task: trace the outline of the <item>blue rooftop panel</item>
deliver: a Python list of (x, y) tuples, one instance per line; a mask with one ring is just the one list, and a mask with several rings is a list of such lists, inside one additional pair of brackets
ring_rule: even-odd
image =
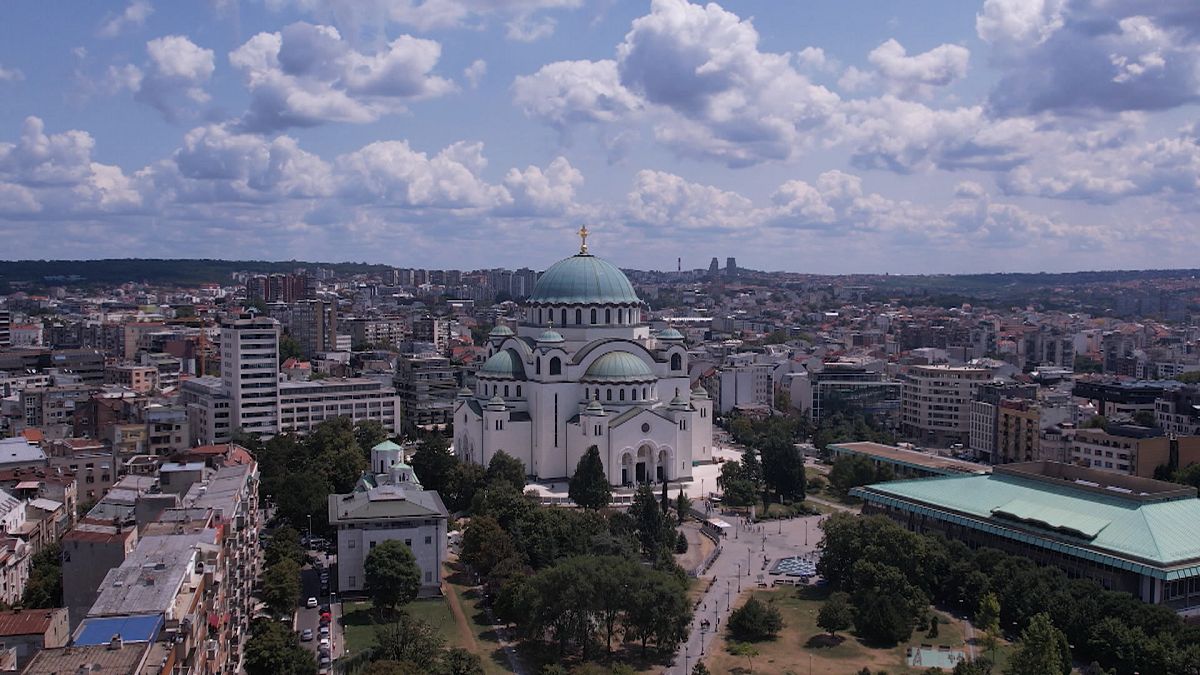
[(142, 615), (87, 618), (82, 622), (75, 640), (73, 644), (77, 646), (100, 645), (108, 644), (115, 635), (119, 635), (124, 642), (151, 642), (155, 641), (163, 625), (163, 617), (160, 613), (151, 615)]

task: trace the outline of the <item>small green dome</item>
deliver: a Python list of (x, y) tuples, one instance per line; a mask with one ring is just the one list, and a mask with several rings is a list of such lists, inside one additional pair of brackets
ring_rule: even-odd
[(507, 325), (501, 324), (494, 327), (489, 333), (489, 337), (502, 337), (513, 336), (514, 332)]
[(402, 450), (402, 447), (390, 440), (385, 440), (372, 447), (372, 450), (386, 451), (398, 451)]
[(592, 399), (586, 407), (586, 412), (591, 415), (604, 415), (604, 409), (598, 399)]
[(604, 354), (591, 364), (582, 379), (594, 381), (596, 380), (622, 382), (627, 381), (643, 381), (656, 379), (649, 366), (640, 358), (628, 352), (616, 351)]
[(595, 256), (582, 253), (555, 263), (540, 276), (529, 299), (529, 304), (601, 304), (640, 305), (641, 303), (626, 275), (614, 265)]
[(656, 334), (656, 338), (662, 340), (683, 340), (684, 336), (679, 331), (672, 327), (669, 327), (664, 330)]
[(696, 386), (692, 391), (690, 396), (694, 399), (708, 399), (709, 397), (708, 392), (700, 386)]
[(537, 343), (561, 343), (565, 341), (562, 335), (555, 331), (551, 330), (545, 330), (537, 339)]
[(519, 355), (513, 349), (506, 349), (496, 353), (483, 364), (478, 374), (484, 376), (515, 379), (525, 379), (524, 365)]

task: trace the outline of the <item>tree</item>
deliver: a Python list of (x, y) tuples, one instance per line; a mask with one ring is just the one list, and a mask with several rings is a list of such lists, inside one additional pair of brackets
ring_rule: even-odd
[(317, 665), (312, 653), (299, 644), (295, 633), (282, 623), (269, 619), (258, 619), (252, 624), (250, 637), (246, 645), (244, 660), (244, 670), (249, 675), (316, 675)]
[(1189, 485), (1195, 487), (1200, 488), (1200, 463), (1196, 464), (1192, 464), (1175, 472), (1172, 478), (1173, 482)]
[(31, 564), (30, 573), (21, 602), (25, 608), (50, 608), (63, 606), (62, 575), (62, 557), (60, 545), (56, 543), (48, 546), (33, 557)]
[(264, 564), (269, 567), (283, 560), (291, 560), (299, 564), (303, 564), (305, 553), (300, 542), (300, 534), (295, 528), (289, 525), (285, 525), (276, 529), (272, 534), (270, 541), (264, 553)]
[[(484, 483), (485, 469), (476, 463), (454, 460), (454, 464), (451, 470), (443, 492), (439, 492), (447, 506), (453, 511), (463, 511), (470, 507), (477, 491)], [(417, 473), (418, 479), (422, 475)], [(423, 483), (428, 489), (428, 485)]]
[(450, 483), (452, 474), (459, 460), (449, 452), (449, 446), (445, 438), (436, 434), (431, 434), (423, 437), (418, 443), (410, 463), (417, 477), (425, 488), (443, 494)]
[(711, 671), (708, 669), (702, 661), (698, 661), (694, 666), (691, 672), (691, 675), (711, 675)]
[(686, 582), (668, 572), (634, 566), (642, 571), (632, 577), (627, 601), (626, 628), (640, 641), (644, 653), (648, 640), (652, 639), (661, 650), (672, 651), (687, 637), (688, 626), (692, 619), (692, 609), (688, 599)]
[(837, 632), (848, 629), (853, 623), (854, 609), (849, 600), (849, 594), (842, 592), (832, 593), (818, 612), (817, 621), (817, 626), (828, 632), (832, 638)]
[(511, 535), (500, 526), (496, 519), (488, 516), (477, 516), (471, 520), (463, 534), (461, 560), (483, 576), (488, 576), (501, 561), (519, 556)]
[(396, 614), (395, 620), (375, 627), (375, 635), (377, 644), (376, 652), (382, 659), (417, 664), (436, 664), (444, 643), (443, 639), (429, 623), (412, 616), (403, 610)]
[(1132, 415), (1132, 420), (1135, 425), (1154, 428), (1158, 427), (1157, 419), (1154, 412), (1145, 410), (1139, 410)]
[(989, 592), (982, 597), (975, 613), (974, 622), (976, 627), (986, 632), (999, 632), (1000, 606), (998, 598), (995, 593)]
[(691, 505), (691, 501), (684, 492), (681, 486), (678, 496), (675, 501), (675, 507), (679, 523), (683, 524), (686, 520), (690, 511)]
[(762, 466), (765, 487), (775, 492), (776, 501), (787, 502), (804, 500), (805, 494), (805, 475), (802, 455), (793, 441), (791, 435), (780, 429), (766, 436), (761, 444)]
[(684, 554), (688, 551), (689, 545), (687, 537), (684, 532), (679, 532), (677, 538), (674, 548), (674, 553), (678, 555)]
[(1033, 616), (1028, 625), (1022, 632), (1019, 646), (1005, 671), (1005, 675), (1070, 675), (1072, 664), (1070, 650), (1065, 634), (1052, 623), (1048, 614), (1040, 613)]
[(605, 473), (598, 446), (592, 445), (586, 451), (579, 461), (575, 471), (570, 480), (568, 493), (572, 501), (583, 509), (598, 510), (607, 506), (611, 500), (611, 486)]
[(378, 544), (368, 553), (364, 565), (365, 589), (372, 599), (376, 608), (384, 608), (392, 610), (415, 599), (419, 591), (421, 583), (421, 572), (409, 547), (399, 540), (388, 540)]
[(908, 639), (911, 635), (917, 614), (927, 609), (928, 601), (923, 592), (911, 584), (901, 570), (890, 565), (873, 562), (863, 559), (853, 565), (854, 589), (852, 601), (856, 609), (854, 624), (859, 634), (865, 639), (883, 644), (895, 644)]
[(448, 650), (443, 654), (440, 667), (438, 671), (439, 675), (485, 675), (482, 661), (479, 656), (459, 647), (455, 647)]
[(263, 575), (262, 588), (262, 598), (264, 602), (275, 616), (289, 616), (299, 603), (300, 593), (300, 566), (293, 560), (285, 559), (266, 569)]
[(748, 659), (749, 671), (753, 673), (753, 657), (758, 656), (760, 652), (751, 644), (743, 642), (739, 642), (729, 646), (729, 651), (732, 655), (739, 656), (743, 656)]
[(511, 485), (518, 492), (522, 492), (525, 486), (526, 478), (526, 470), (524, 464), (518, 459), (501, 450), (496, 453), (489, 462), (484, 481), (490, 486), (495, 486), (501, 482)]
[(729, 631), (734, 639), (743, 642), (756, 642), (774, 638), (784, 626), (780, 611), (771, 603), (765, 603), (752, 596), (749, 600), (731, 614), (728, 621)]
[(929, 629), (926, 637), (933, 638), (938, 637), (939, 633), (940, 618), (937, 614), (933, 614), (930, 618), (929, 625)]
[(867, 485), (876, 481), (876, 470), (871, 460), (864, 456), (855, 454), (841, 456), (835, 460), (829, 474), (830, 483), (840, 494), (846, 494), (855, 487)]
[(282, 364), (291, 358), (302, 358), (303, 354), (299, 344), (291, 335), (285, 333), (281, 337), (279, 343), (279, 362)]
[(377, 420), (362, 420), (355, 425), (354, 432), (358, 446), (364, 453), (369, 455), (371, 449), (375, 446), (389, 439), (389, 435), (382, 423)]
[(673, 548), (675, 541), (675, 536), (670, 525), (656, 501), (649, 485), (641, 484), (635, 494), (634, 500), (629, 510), (629, 514), (635, 520), (638, 533), (642, 546), (643, 553), (649, 556), (656, 555), (666, 544)]
[(952, 675), (991, 675), (993, 664), (991, 660), (984, 656), (980, 656), (970, 661), (964, 660), (958, 662), (952, 672)]
[(748, 477), (742, 462), (734, 461), (726, 461), (721, 466), (720, 474), (717, 479), (718, 486), (722, 492), (722, 501), (732, 506), (745, 506), (754, 503), (757, 493), (755, 485)]

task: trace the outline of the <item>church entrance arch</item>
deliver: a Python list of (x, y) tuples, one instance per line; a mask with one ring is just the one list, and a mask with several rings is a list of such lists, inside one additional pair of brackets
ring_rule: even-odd
[(658, 482), (665, 482), (669, 477), (668, 473), (671, 465), (670, 455), (666, 449), (663, 449), (658, 452), (656, 464), (656, 478)]
[(634, 464), (632, 455), (628, 451), (622, 455), (621, 464), (621, 485), (630, 485), (634, 476)]
[(652, 449), (649, 445), (641, 445), (638, 450), (635, 467), (635, 476), (636, 482), (640, 484), (648, 482), (650, 479), (651, 464), (653, 460)]

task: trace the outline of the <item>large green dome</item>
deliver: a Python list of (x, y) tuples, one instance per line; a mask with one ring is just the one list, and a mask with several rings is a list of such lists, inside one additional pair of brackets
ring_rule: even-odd
[(641, 358), (627, 352), (615, 351), (604, 354), (590, 365), (582, 379), (586, 381), (637, 382), (657, 379), (650, 368)]
[(528, 301), (532, 304), (616, 304), (621, 305), (642, 304), (629, 280), (619, 268), (600, 258), (582, 253), (555, 263), (540, 276)]

